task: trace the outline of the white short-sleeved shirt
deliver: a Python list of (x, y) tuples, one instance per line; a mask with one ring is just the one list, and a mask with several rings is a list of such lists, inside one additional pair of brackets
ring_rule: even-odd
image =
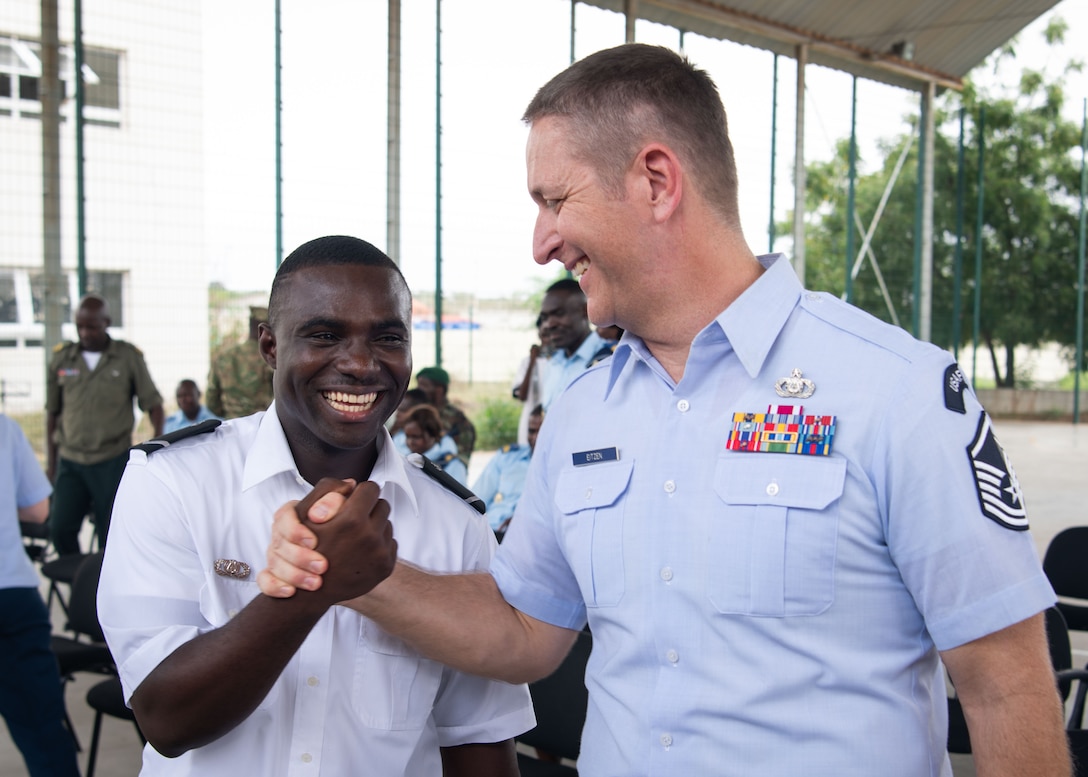
[[(99, 616), (120, 672), (126, 699), (166, 656), (199, 634), (223, 625), (259, 594), (255, 575), (264, 565), (273, 513), (288, 500), (300, 499), (312, 489), (296, 469), (273, 403), (269, 411), (225, 423), (213, 432), (184, 440), (150, 455), (134, 449), (117, 495), (99, 591)], [(242, 724), (212, 744), (169, 760), (146, 746), (142, 775), (283, 775), (441, 775), (439, 747), (506, 740), (532, 727), (535, 723), (527, 688), (466, 675), (420, 657), (414, 650), (350, 609), (335, 606), (321, 618), (261, 704)], [(395, 453), (386, 433), (372, 477), (389, 503), (400, 557), (434, 571), (486, 570), (496, 544), (484, 519)], [(243, 561), (253, 570), (246, 580), (220, 576), (212, 570), (216, 559)]]
[[(527, 484), (491, 569), (507, 601), (528, 615), (567, 628), (580, 629), (587, 619), (595, 639), (586, 677), (590, 698), (578, 769), (585, 777), (702, 775), (846, 777), (951, 775), (946, 746), (947, 704), (938, 653), (1027, 619), (1055, 601), (1022, 518), (1023, 497), (982, 409), (946, 353), (825, 294), (805, 292), (785, 259), (765, 256), (766, 273), (694, 338), (682, 378), (677, 384), (630, 331), (609, 361), (578, 376), (552, 407), (532, 458)], [(833, 416), (826, 455), (732, 449), (728, 441), (747, 415), (766, 414), (770, 407), (790, 406), (794, 415)], [(787, 425), (778, 431), (764, 427), (769, 445), (798, 432)], [(795, 369), (801, 371), (793, 397), (787, 381)]]

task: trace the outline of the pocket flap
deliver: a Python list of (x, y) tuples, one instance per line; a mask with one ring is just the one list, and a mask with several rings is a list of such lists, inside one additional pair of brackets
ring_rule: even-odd
[(715, 476), (715, 491), (726, 504), (749, 505), (771, 505), (807, 509), (823, 509), (841, 496), (845, 482), (846, 460), (840, 457), (823, 457), (785, 454), (741, 453), (718, 459)]
[(562, 512), (568, 514), (587, 509), (601, 508), (612, 505), (627, 488), (633, 467), (633, 461), (617, 461), (606, 463), (567, 468), (560, 473), (555, 490), (555, 503)]

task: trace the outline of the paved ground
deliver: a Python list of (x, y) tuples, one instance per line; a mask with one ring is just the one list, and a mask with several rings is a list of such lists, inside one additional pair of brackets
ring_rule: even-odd
[[(1088, 429), (1067, 424), (1003, 421), (995, 424), (999, 438), (1012, 462), (1025, 492), (1033, 534), (1041, 556), (1052, 537), (1064, 527), (1088, 523)], [(132, 725), (126, 721), (108, 719), (104, 722), (96, 773), (101, 777), (133, 777), (140, 769), (140, 745)], [(67, 690), (68, 708), (84, 748), (80, 764), (86, 766), (86, 748), (90, 741), (94, 716), (85, 702), (86, 691), (98, 678), (80, 677)], [(22, 761), (6, 733), (0, 733), (0, 777), (28, 777)], [(956, 777), (975, 777), (970, 757), (954, 757), (953, 762)], [(1074, 637), (1075, 659), (1080, 665), (1088, 661), (1088, 638), (1082, 634)], [(470, 482), (479, 473), (490, 456), (490, 451), (474, 455), (470, 469)], [(63, 625), (63, 617), (56, 608), (53, 623)]]

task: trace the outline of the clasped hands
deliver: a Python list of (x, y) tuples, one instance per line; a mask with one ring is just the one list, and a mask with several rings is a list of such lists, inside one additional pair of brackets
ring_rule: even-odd
[(275, 512), (270, 545), (267, 554), (267, 567), (259, 573), (257, 580), (263, 594), (275, 598), (289, 598), (299, 590), (315, 593), (329, 606), (356, 598), (369, 592), (392, 573), (397, 559), (397, 545), (389, 519), (390, 507), (380, 496), (380, 489), (375, 483), (323, 478), (302, 501), (286, 503)]

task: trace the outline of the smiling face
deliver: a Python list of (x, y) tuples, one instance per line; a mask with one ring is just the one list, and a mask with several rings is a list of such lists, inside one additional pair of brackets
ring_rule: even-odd
[(556, 349), (565, 351), (569, 357), (584, 341), (591, 331), (587, 316), (586, 299), (575, 289), (573, 293), (559, 290), (548, 292), (543, 299), (540, 310), (541, 330), (541, 339)]
[(275, 406), (300, 472), (312, 484), (322, 476), (367, 478), (377, 456), (376, 440), (386, 419), (395, 412), (411, 376), (410, 295), (401, 275), (388, 268), (354, 264), (302, 267), (284, 278), (272, 324), (262, 324), (259, 339), (261, 352), (274, 370)]
[(541, 265), (557, 260), (578, 279), (587, 298), (589, 319), (598, 325), (618, 324), (624, 316), (623, 306), (627, 290), (637, 287), (637, 265), (640, 228), (635, 207), (628, 200), (606, 190), (591, 164), (578, 157), (572, 150), (572, 139), (567, 119), (546, 117), (533, 121), (526, 152), (528, 188), (538, 210), (533, 239), (534, 260)]

